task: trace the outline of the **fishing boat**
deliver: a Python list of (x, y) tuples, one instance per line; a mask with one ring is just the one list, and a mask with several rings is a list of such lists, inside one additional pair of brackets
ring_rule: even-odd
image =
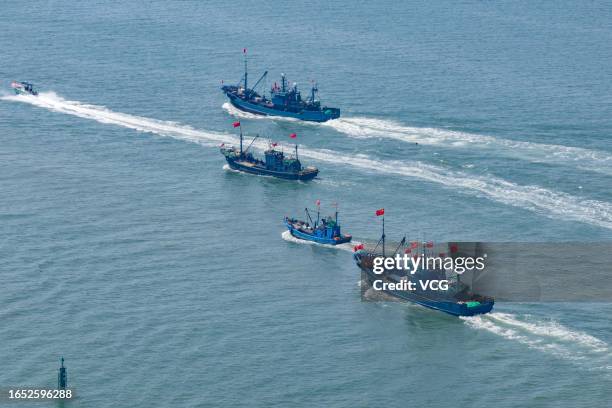
[(340, 226), (338, 222), (338, 214), (337, 207), (333, 218), (330, 216), (323, 218), (320, 217), (320, 201), (317, 199), (317, 214), (316, 221), (313, 220), (307, 207), (305, 210), (305, 217), (307, 221), (300, 220), (293, 218), (285, 217), (284, 222), (291, 235), (299, 239), (310, 241), (322, 244), (335, 245), (351, 242), (352, 236), (349, 234), (342, 234)]
[[(243, 140), (242, 127), (240, 122), (235, 122), (233, 127), (240, 127), (240, 146), (237, 148), (232, 146), (228, 147), (222, 144), (220, 150), (231, 169), (252, 174), (270, 176), (290, 180), (308, 181), (314, 179), (318, 174), (318, 169), (315, 167), (303, 167), (298, 157), (298, 146), (296, 142), (295, 146), (295, 153), (293, 157), (286, 157), (283, 151), (276, 150), (277, 143), (270, 143), (269, 148), (265, 151), (263, 160), (255, 157), (249, 150), (259, 135), (254, 138), (246, 149), (243, 149)], [(295, 139), (298, 136), (293, 132), (290, 137)]]
[[(413, 273), (409, 272), (405, 269), (386, 269), (380, 274), (374, 273), (374, 259), (379, 257), (388, 258), (394, 258), (406, 244), (406, 237), (402, 239), (396, 249), (391, 254), (385, 251), (384, 219), (383, 217), (383, 233), (375, 248), (369, 250), (362, 244), (355, 247), (353, 256), (365, 279), (369, 285), (374, 286), (376, 281), (383, 292), (393, 297), (456, 316), (473, 316), (490, 312), (494, 305), (494, 298), (480, 295), (472, 292), (470, 285), (462, 281), (460, 275), (456, 275), (448, 289), (443, 291), (439, 290), (424, 289), (418, 284), (419, 280), (437, 280), (448, 279), (448, 273), (443, 269), (429, 269), (421, 268)], [(414, 282), (415, 290), (403, 290), (408, 282)], [(384, 214), (384, 210), (377, 210), (377, 215)]]
[(223, 85), (221, 88), (233, 106), (240, 110), (259, 115), (287, 117), (306, 121), (323, 122), (340, 117), (340, 109), (331, 107), (323, 106), (317, 97), (318, 87), (313, 81), (308, 97), (303, 99), (296, 83), (289, 85), (284, 74), (281, 74), (281, 84), (274, 83), (270, 90), (270, 98), (256, 91), (257, 86), (267, 77), (268, 71), (265, 71), (253, 86), (249, 89), (248, 78), (246, 48), (244, 52), (244, 74), (238, 85)]
[(20, 82), (16, 81), (12, 81), (11, 83), (11, 87), (17, 95), (34, 95), (34, 96), (38, 95), (38, 92), (33, 88), (33, 84), (24, 81)]

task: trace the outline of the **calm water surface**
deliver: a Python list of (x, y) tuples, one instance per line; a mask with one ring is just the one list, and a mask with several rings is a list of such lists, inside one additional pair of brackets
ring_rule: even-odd
[[(343, 227), (359, 239), (376, 239), (380, 229), (373, 210), (385, 207), (388, 236), (448, 240), (543, 241), (607, 241), (612, 239), (612, 49), (612, 8), (604, 2), (366, 2), (255, 3), (251, 2), (37, 2), (10, 2), (1, 8), (0, 194), (0, 362), (0, 387), (21, 386), (53, 387), (59, 356), (64, 355), (78, 398), (66, 407), (360, 406), (587, 407), (610, 405), (612, 368), (610, 304), (498, 304), (491, 315), (461, 320), (403, 303), (361, 303), (358, 274), (349, 252), (283, 241), (282, 216), (296, 214), (319, 199), (331, 211), (331, 202), (339, 202)], [(286, 144), (291, 132), (297, 132), (303, 162), (320, 167), (320, 178), (309, 184), (296, 184), (226, 171), (217, 145), (237, 141), (231, 124), (236, 118), (219, 89), (220, 81), (237, 82), (242, 72), (241, 48), (248, 48), (252, 79), (268, 68), (267, 89), (284, 72), (303, 89), (316, 79), (324, 102), (342, 108), (342, 119), (321, 125), (238, 115), (247, 135), (261, 134)], [(11, 97), (8, 86), (12, 79), (29, 80), (40, 86), (40, 98)]]

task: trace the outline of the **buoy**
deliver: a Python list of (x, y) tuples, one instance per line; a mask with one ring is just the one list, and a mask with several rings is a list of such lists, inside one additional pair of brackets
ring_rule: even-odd
[(64, 359), (65, 358), (61, 357), (61, 367), (59, 368), (58, 377), (58, 389), (63, 389), (64, 391), (67, 387), (67, 370), (64, 366)]

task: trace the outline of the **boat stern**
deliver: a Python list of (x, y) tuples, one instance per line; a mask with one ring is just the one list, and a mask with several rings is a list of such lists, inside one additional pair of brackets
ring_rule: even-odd
[(340, 108), (323, 107), (322, 110), (327, 119), (327, 120), (336, 119), (340, 117)]
[(315, 178), (318, 174), (319, 171), (317, 167), (307, 167), (303, 169), (303, 170), (298, 173), (298, 180), (305, 181), (311, 180)]
[(334, 238), (335, 244), (340, 244), (347, 243), (351, 242), (352, 238), (352, 236), (348, 234), (345, 234)]
[(460, 316), (473, 316), (488, 313), (492, 311), (494, 304), (494, 299), (485, 299), (487, 300), (475, 301), (469, 301), (460, 303)]

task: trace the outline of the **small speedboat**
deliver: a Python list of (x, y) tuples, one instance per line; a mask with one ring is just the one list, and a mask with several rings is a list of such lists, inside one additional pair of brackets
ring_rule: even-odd
[(320, 217), (320, 202), (317, 200), (317, 218), (314, 222), (307, 207), (305, 213), (307, 221), (299, 220), (294, 218), (284, 217), (284, 223), (293, 237), (300, 239), (310, 241), (322, 244), (335, 245), (351, 242), (352, 236), (349, 234), (342, 234), (340, 225), (338, 223), (338, 211), (336, 210), (334, 219), (330, 216), (323, 218)]
[(17, 95), (34, 95), (34, 96), (38, 95), (38, 92), (33, 88), (33, 84), (32, 84), (28, 82), (20, 81), (22, 82), (14, 81), (12, 82), (11, 83), (11, 87)]

